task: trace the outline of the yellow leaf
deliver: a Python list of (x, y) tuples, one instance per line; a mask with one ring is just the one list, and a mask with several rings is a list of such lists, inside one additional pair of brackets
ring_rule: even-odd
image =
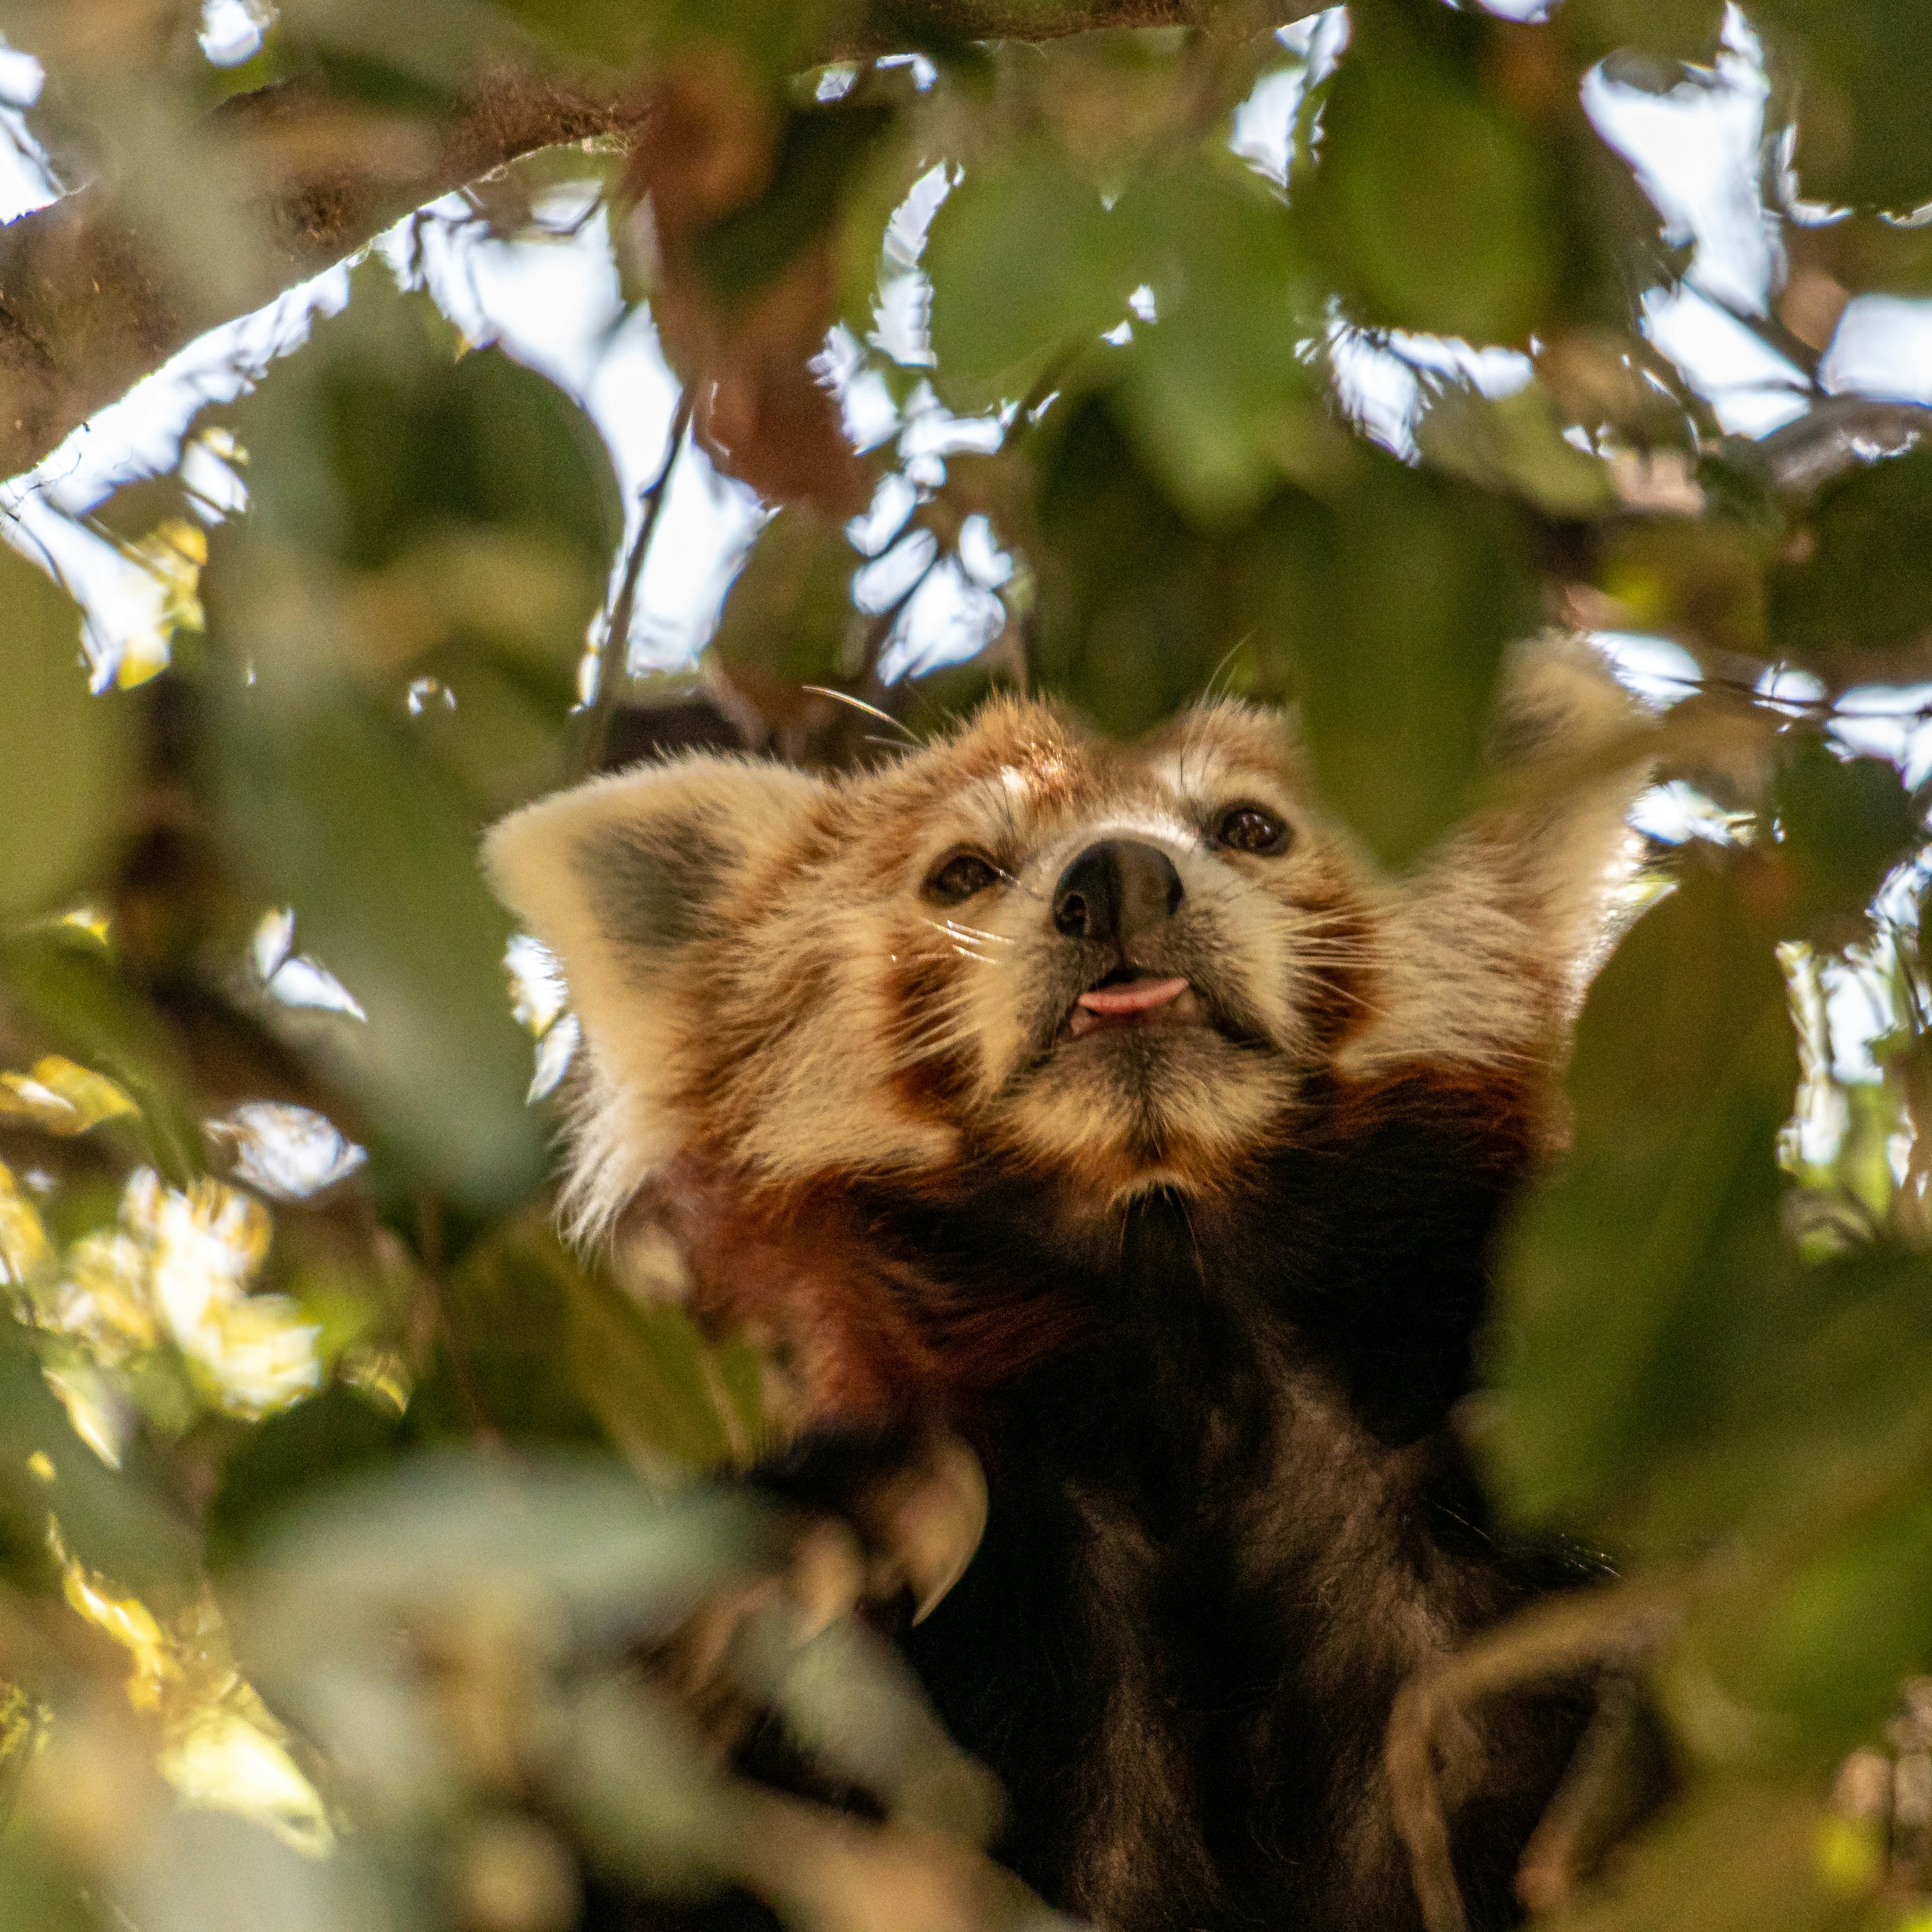
[(9, 1170), (0, 1163), (0, 1280), (16, 1286), (28, 1286), (46, 1276), (57, 1264), (57, 1256), (36, 1209), (19, 1190)]
[(138, 1105), (114, 1081), (58, 1055), (49, 1055), (38, 1062), (28, 1073), (0, 1072), (0, 1118), (26, 1119), (53, 1133), (69, 1136), (82, 1133), (108, 1119), (140, 1113)]

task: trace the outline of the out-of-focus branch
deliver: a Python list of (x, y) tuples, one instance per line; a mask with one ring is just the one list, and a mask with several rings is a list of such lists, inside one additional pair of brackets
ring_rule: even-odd
[[(408, 211), (537, 148), (594, 137), (630, 138), (644, 114), (644, 86), (573, 83), (506, 68), (489, 75), (440, 123), (376, 115), (306, 83), (286, 83), (236, 98), (168, 147), (168, 179), (88, 187), (0, 228), (0, 477), (29, 468), (76, 427), (203, 332), (240, 315), (344, 259)], [(816, 51), (824, 60), (867, 57), (934, 40), (1052, 38), (1097, 28), (1201, 25), (1245, 16), (1243, 0), (876, 0)], [(1252, 9), (1255, 25), (1280, 25), (1317, 10), (1309, 0), (1267, 0)]]
[[(287, 83), (239, 98), (214, 115), (180, 148), (180, 177), (134, 197), (90, 186), (0, 228), (0, 476), (28, 468), (80, 423), (206, 330), (247, 312), (347, 256), (410, 209), (538, 148), (633, 129), (642, 111), (635, 96), (602, 95), (505, 72), (434, 128), (368, 116), (308, 86)], [(152, 206), (161, 196), (220, 248), (227, 273), (184, 274), (176, 234), (158, 232)]]

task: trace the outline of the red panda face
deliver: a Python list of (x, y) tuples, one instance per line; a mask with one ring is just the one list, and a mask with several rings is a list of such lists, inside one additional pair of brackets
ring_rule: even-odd
[(1169, 733), (1128, 749), (1085, 740), (1043, 706), (995, 710), (940, 758), (928, 754), (854, 790), (848, 839), (872, 861), (886, 967), (877, 993), (894, 1105), (944, 1125), (976, 1160), (1048, 1173), (1096, 1208), (1151, 1185), (1211, 1192), (1286, 1126), (1308, 1081), (1328, 1063), (1369, 997), (1374, 919), (1343, 842), (1312, 805), (1285, 720), (1226, 707), (1196, 713)]
[[(754, 1186), (886, 1179), (939, 1194), (1014, 1171), (1048, 1180), (1071, 1215), (1097, 1216), (1152, 1186), (1206, 1195), (1232, 1186), (1336, 1083), (1422, 1057), (1480, 1064), (1553, 1053), (1620, 838), (1627, 775), (1526, 816), (1477, 818), (1410, 878), (1383, 877), (1316, 803), (1290, 721), (1234, 704), (1205, 708), (1130, 748), (1094, 740), (1048, 705), (1001, 700), (953, 736), (866, 776), (829, 781), (749, 760), (698, 756), (597, 780), (517, 814), (492, 834), (488, 859), (499, 891), (559, 958), (586, 1039), (570, 1197), (580, 1230), (605, 1225), (655, 1174), (686, 1154), (728, 1163)], [(1520, 671), (1519, 742), (1628, 729), (1628, 710), (1598, 666), (1570, 650)]]

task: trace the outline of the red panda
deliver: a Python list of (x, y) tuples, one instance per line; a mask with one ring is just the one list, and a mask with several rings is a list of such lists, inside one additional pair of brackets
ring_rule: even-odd
[[(998, 698), (947, 738), (868, 772), (827, 778), (744, 758), (695, 754), (596, 779), (516, 813), (490, 835), (487, 861), (499, 893), (559, 959), (586, 1042), (565, 1206), (574, 1233), (669, 1244), (698, 1317), (763, 1341), (796, 1446), (965, 1439), (983, 1463), (991, 1499), (982, 1546), (916, 1582), (932, 1611), (904, 1643), (948, 1727), (1003, 1778), (1013, 1804), (1003, 1857), (1052, 1904), (1117, 1932), (1285, 1924), (1394, 1932), (1420, 1923), (1382, 1774), (1382, 1734), (1402, 1681), (1555, 1580), (1562, 1564), (1492, 1537), (1450, 1420), (1470, 1384), (1493, 1232), (1516, 1190), (1558, 1147), (1565, 1036), (1633, 855), (1624, 814), (1642, 777), (1631, 707), (1585, 646), (1544, 640), (1513, 662), (1495, 737), (1507, 782), (1407, 876), (1387, 875), (1319, 802), (1292, 718), (1228, 702), (1202, 707), (1131, 746), (1102, 742), (1049, 704)], [(1446, 1748), (1443, 1781), (1473, 1924), (1510, 1922), (1514, 1864), (1581, 1721), (1575, 1696), (1491, 1710)]]

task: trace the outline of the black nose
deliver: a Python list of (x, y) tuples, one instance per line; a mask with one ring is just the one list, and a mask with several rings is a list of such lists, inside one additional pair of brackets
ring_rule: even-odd
[(1165, 853), (1151, 844), (1130, 840), (1106, 840), (1087, 848), (1066, 867), (1054, 890), (1053, 914), (1056, 929), (1064, 935), (1101, 942), (1121, 943), (1171, 917), (1181, 904), (1184, 890), (1175, 867)]

